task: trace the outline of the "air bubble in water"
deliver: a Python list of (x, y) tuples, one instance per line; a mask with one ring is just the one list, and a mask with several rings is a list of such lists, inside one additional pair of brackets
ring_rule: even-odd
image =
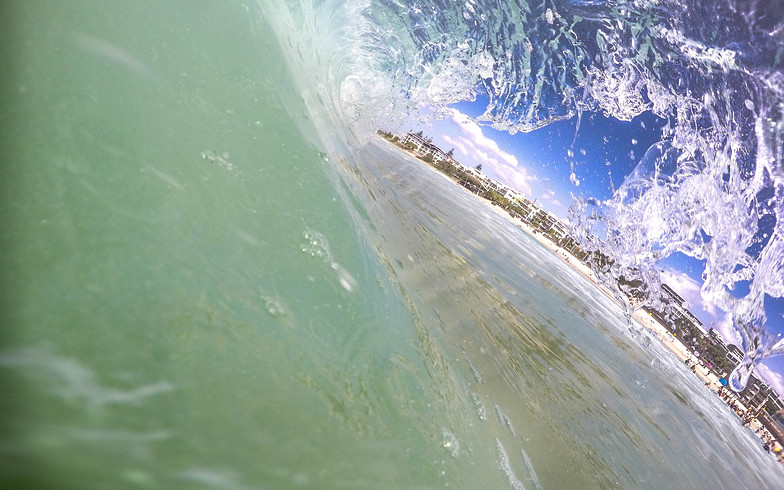
[(477, 414), (480, 421), (485, 422), (487, 419), (486, 411), (484, 406), (478, 395), (474, 393), (471, 393), (471, 398), (476, 408)]
[(221, 155), (217, 154), (217, 152), (213, 150), (206, 150), (201, 152), (202, 158), (212, 164), (220, 165), (228, 170), (233, 170), (234, 166), (229, 160), (229, 153), (225, 152)]
[(280, 300), (276, 298), (270, 297), (263, 297), (266, 311), (274, 317), (279, 317), (283, 316), (287, 313), (287, 309), (284, 303)]
[(444, 428), (442, 431), (442, 442), (441, 444), (443, 448), (450, 452), (453, 457), (458, 457), (460, 450), (460, 446), (458, 441), (454, 435), (448, 430)]
[(306, 241), (301, 247), (301, 251), (311, 256), (312, 257), (321, 259), (326, 262), (332, 262), (332, 256), (327, 238), (321, 233), (315, 230), (307, 229), (303, 234)]

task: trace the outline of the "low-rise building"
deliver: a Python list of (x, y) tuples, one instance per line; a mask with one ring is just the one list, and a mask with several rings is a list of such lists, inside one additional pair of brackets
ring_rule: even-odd
[(679, 295), (667, 284), (662, 284), (662, 291), (669, 300), (671, 309), (670, 313), (674, 321), (684, 322), (694, 326), (704, 333), (705, 333), (702, 323), (698, 318), (689, 311), (687, 302)]
[(742, 361), (745, 354), (742, 350), (733, 344), (727, 344), (727, 358), (732, 364), (736, 366)]
[(430, 155), (432, 159), (432, 163), (436, 164), (442, 161), (454, 161), (450, 155), (442, 150), (437, 146), (433, 144), (431, 139), (426, 137), (419, 133), (408, 132), (404, 135), (401, 135), (400, 141), (403, 146), (406, 146), (414, 152), (417, 156), (422, 157)]

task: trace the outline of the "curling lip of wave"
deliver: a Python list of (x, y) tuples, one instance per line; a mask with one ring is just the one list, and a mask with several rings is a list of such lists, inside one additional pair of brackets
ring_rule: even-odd
[[(478, 118), (508, 132), (526, 131), (588, 111), (601, 111), (617, 119), (629, 120), (648, 110), (670, 122), (662, 128), (661, 141), (634, 176), (618, 189), (616, 197), (596, 206), (578, 203), (571, 218), (583, 248), (600, 250), (615, 260), (613, 267), (599, 272), (607, 278), (624, 275), (645, 281), (649, 304), (660, 307), (657, 262), (677, 251), (705, 261), (703, 296), (717, 299), (720, 307), (730, 313), (751, 362), (784, 351), (784, 345), (773, 345), (765, 328), (764, 295), (780, 297), (784, 288), (784, 275), (771, 273), (781, 270), (784, 259), (774, 253), (784, 234), (784, 176), (781, 171), (784, 106), (777, 54), (784, 50), (774, 5), (738, 4), (734, 9), (722, 4), (699, 2), (637, 2), (614, 6), (604, 2), (549, 2), (546, 6), (512, 2), (489, 7), (478, 1), (446, 7), (439, 2), (425, 0), (403, 3), (389, 1), (361, 6), (363, 21), (352, 34), (353, 43), (338, 47), (339, 69), (324, 76), (345, 75), (332, 81), (351, 80), (352, 96), (341, 98), (355, 122), (363, 118), (385, 123), (427, 106), (437, 118), (451, 116), (450, 104), (487, 94), (488, 109)], [(726, 292), (745, 280), (750, 285), (747, 295), (736, 298)], [(607, 230), (618, 239), (595, 240)], [(714, 20), (725, 19), (719, 27)]]

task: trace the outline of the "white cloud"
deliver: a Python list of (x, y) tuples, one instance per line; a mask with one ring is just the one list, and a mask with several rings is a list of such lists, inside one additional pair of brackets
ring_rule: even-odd
[(542, 200), (547, 201), (553, 205), (562, 208), (564, 207), (562, 203), (555, 197), (556, 194), (554, 190), (550, 189), (546, 189), (541, 196)]
[(723, 312), (723, 317), (713, 325), (718, 332), (726, 343), (733, 344), (741, 348), (742, 344), (741, 335), (734, 327), (731, 315)]
[(662, 281), (674, 289), (688, 304), (688, 308), (699, 317), (702, 321), (708, 323), (703, 326), (707, 329), (712, 326), (726, 342), (740, 346), (742, 341), (740, 335), (733, 326), (731, 315), (723, 311), (713, 302), (705, 299), (701, 294), (701, 284), (683, 272), (665, 268), (661, 273)]
[(784, 376), (780, 373), (774, 371), (769, 367), (763, 361), (755, 366), (755, 370), (758, 374), (760, 378), (773, 388), (778, 394), (784, 393)]
[(461, 139), (460, 140), (451, 138), (449, 135), (442, 135), (442, 139), (451, 145), (457, 150), (461, 153), (467, 154), (466, 148)]
[(700, 292), (702, 285), (683, 272), (670, 269), (664, 269), (661, 275), (663, 281), (671, 287), (686, 300), (690, 307), (699, 307), (706, 313), (715, 319), (721, 318), (721, 311), (711, 302), (704, 300)]
[(453, 108), (451, 120), (460, 130), (460, 134), (454, 137), (444, 136), (443, 139), (453, 146), (472, 161), (463, 163), (470, 166), (481, 164), (487, 170), (491, 170), (499, 179), (516, 188), (525, 194), (531, 195), (530, 182), (538, 180), (525, 167), (520, 165), (515, 156), (501, 149), (494, 140), (485, 136), (481, 127), (469, 117)]

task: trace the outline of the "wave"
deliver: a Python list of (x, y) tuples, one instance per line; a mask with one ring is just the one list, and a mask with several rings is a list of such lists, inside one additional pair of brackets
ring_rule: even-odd
[(610, 200), (576, 200), (570, 213), (574, 232), (586, 249), (598, 250), (612, 258), (612, 265), (596, 272), (616, 278), (623, 276), (641, 278), (652, 292), (645, 304), (657, 301), (659, 260), (679, 252), (704, 262), (702, 294), (731, 314), (734, 326), (742, 337), (746, 358), (732, 376), (732, 387), (742, 390), (756, 361), (784, 352), (784, 341), (776, 342), (766, 325), (765, 299), (784, 297), (784, 69), (784, 2), (715, 2), (648, 0), (623, 1), (571, 0), (533, 2), (473, 0), (457, 3), (435, 0), (342, 2), (329, 0), (297, 3), (274, 2), (276, 29), (284, 47), (299, 64), (293, 68), (303, 84), (303, 97), (315, 116), (322, 144), (329, 148), (366, 138), (372, 129), (411, 117), (438, 117), (450, 114), (449, 104), (487, 98), (486, 110), (476, 120), (511, 133), (531, 131), (555, 121), (576, 117), (595, 111), (624, 122), (648, 111), (665, 120), (658, 142), (651, 146)]

